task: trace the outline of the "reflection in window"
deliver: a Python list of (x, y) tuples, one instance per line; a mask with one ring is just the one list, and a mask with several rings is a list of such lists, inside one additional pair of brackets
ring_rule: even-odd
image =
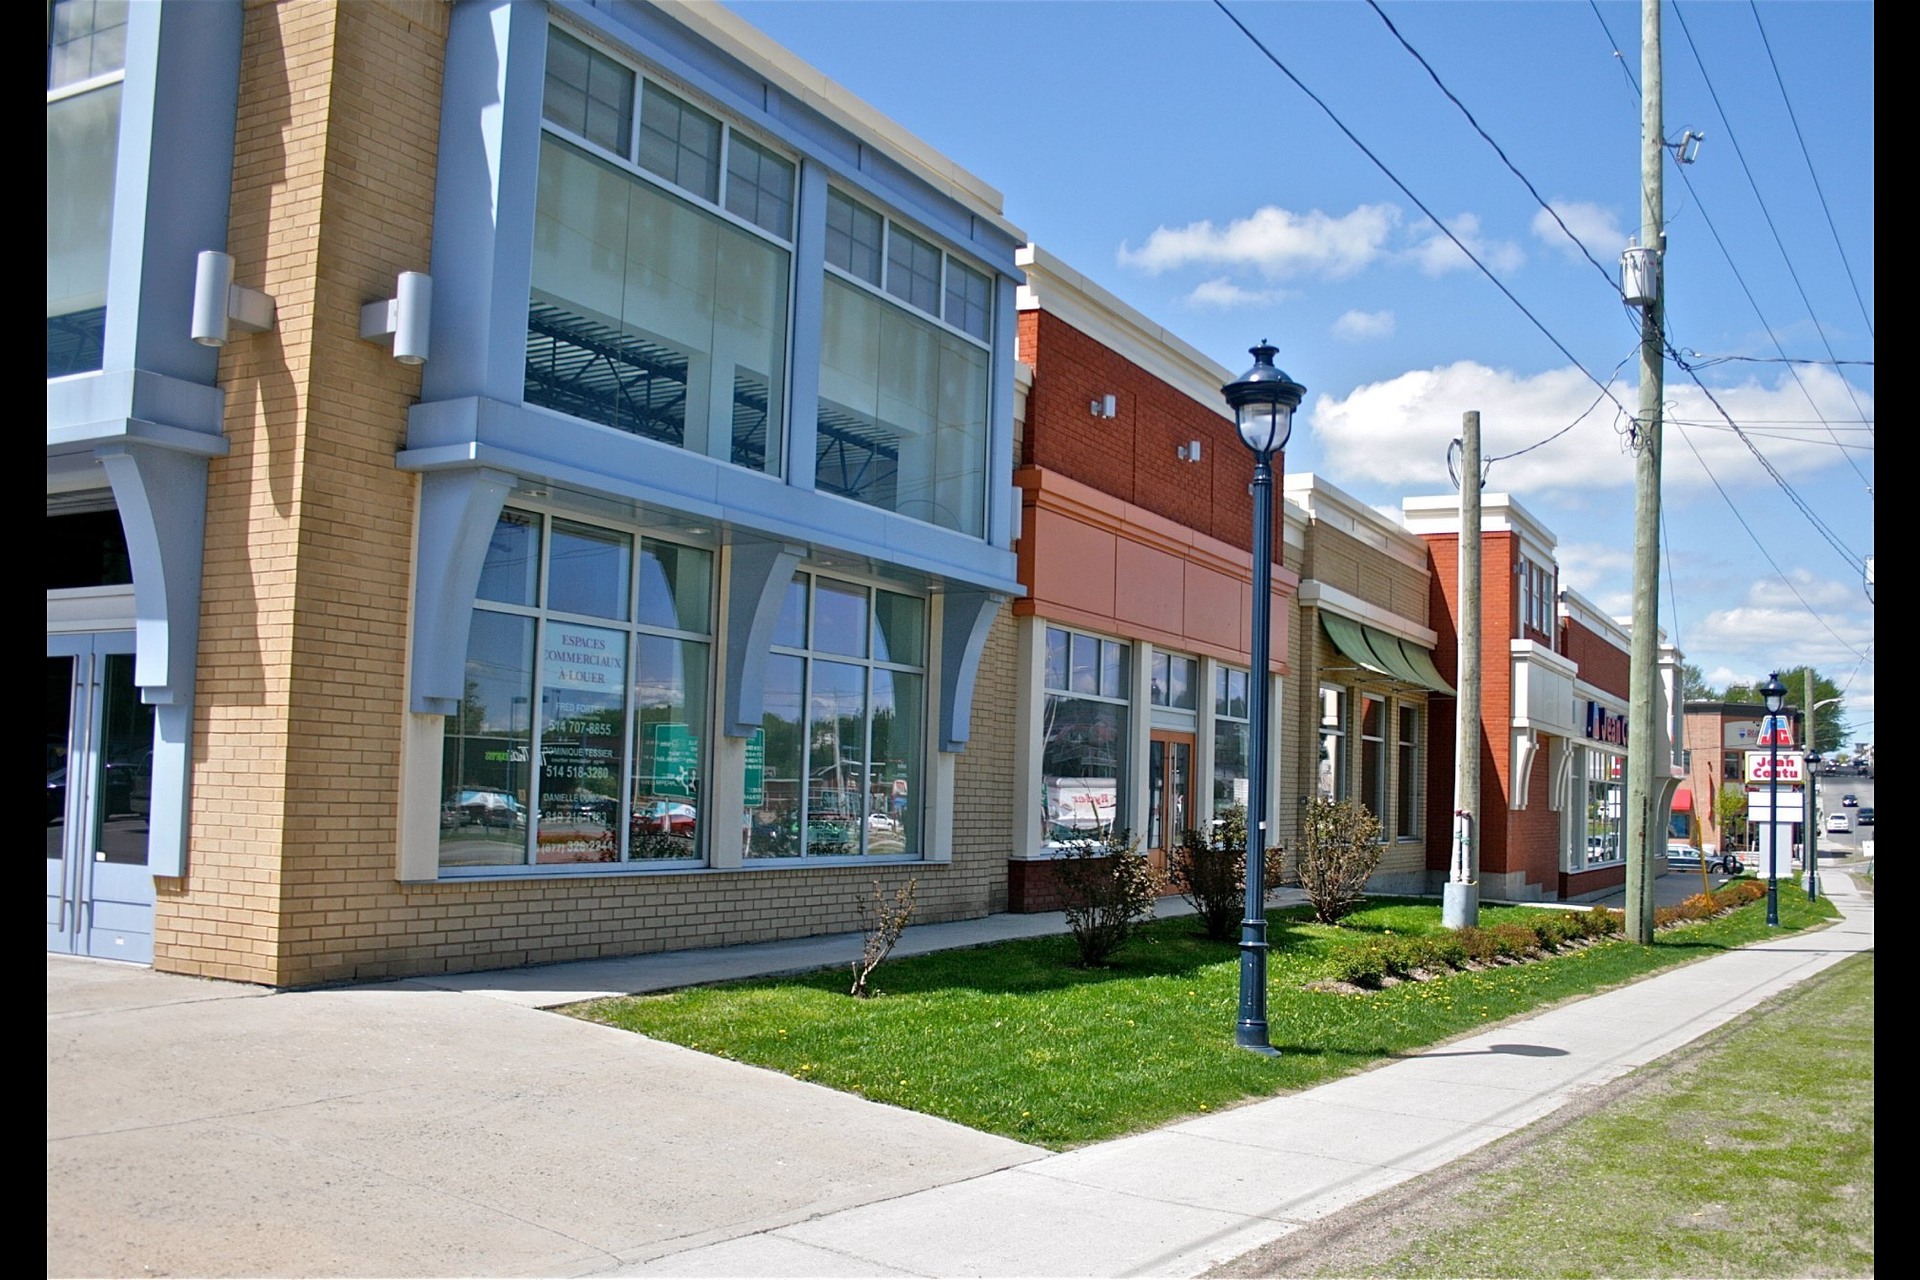
[[(469, 636), (465, 694), (459, 712), (447, 718), (444, 747), (440, 861), (443, 868), (514, 867), (578, 863), (693, 864), (705, 838), (700, 809), (709, 708), (711, 553), (588, 524), (503, 510), (487, 551)], [(637, 593), (636, 624), (623, 621)], [(588, 615), (614, 624), (583, 622), (570, 615)]]
[(758, 470), (778, 470), (790, 262), (787, 250), (551, 137), (543, 145), (537, 208), (526, 392), (528, 402)]
[(925, 735), (924, 600), (802, 573), (791, 583), (765, 675), (762, 729), (749, 744), (745, 779), (749, 858), (914, 855), (920, 847), (916, 821)]
[(1194, 710), (1197, 703), (1198, 664), (1196, 659), (1181, 655), (1157, 651), (1153, 654), (1150, 681), (1150, 700), (1152, 705), (1174, 709)]
[(1238, 807), (1244, 813), (1248, 798), (1248, 760), (1249, 732), (1247, 671), (1217, 665), (1214, 670), (1214, 765), (1212, 803), (1213, 816), (1217, 818), (1230, 808)]
[(1398, 708), (1397, 778), (1398, 794), (1395, 821), (1395, 835), (1402, 839), (1417, 839), (1422, 832), (1420, 788), (1424, 778), (1421, 760), (1421, 708), (1403, 705)]
[(1046, 635), (1047, 655), (1042, 737), (1043, 839), (1049, 848), (1129, 825), (1124, 805), (1129, 782), (1129, 712), (1126, 677), (1131, 649), (1126, 643), (1050, 626)]
[(1339, 687), (1323, 686), (1320, 691), (1319, 748), (1316, 791), (1322, 798), (1336, 800), (1348, 798), (1350, 790), (1346, 749), (1347, 715), (1347, 692)]
[(1386, 702), (1376, 695), (1362, 694), (1360, 700), (1361, 802), (1381, 823), (1380, 830), (1383, 837), (1387, 826), (1386, 801), (1387, 795)]

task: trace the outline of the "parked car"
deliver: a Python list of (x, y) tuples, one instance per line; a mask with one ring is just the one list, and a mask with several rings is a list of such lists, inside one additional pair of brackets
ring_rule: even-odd
[(1851, 793), (1843, 795), (1841, 803), (1845, 807), (1856, 807), (1858, 804), (1857, 796)]
[(1875, 825), (1875, 810), (1873, 806), (1863, 806), (1858, 808), (1857, 815), (1857, 821), (1860, 826)]
[(1846, 811), (1842, 810), (1830, 814), (1826, 821), (1826, 832), (1831, 833), (1851, 833), (1853, 829), (1851, 816)]

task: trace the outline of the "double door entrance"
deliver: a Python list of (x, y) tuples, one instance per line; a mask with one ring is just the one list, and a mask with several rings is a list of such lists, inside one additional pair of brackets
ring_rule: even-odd
[(47, 636), (47, 922), (49, 951), (151, 963), (154, 883), (148, 869), (148, 842), (155, 710), (142, 703), (134, 678), (134, 636), (131, 631)]

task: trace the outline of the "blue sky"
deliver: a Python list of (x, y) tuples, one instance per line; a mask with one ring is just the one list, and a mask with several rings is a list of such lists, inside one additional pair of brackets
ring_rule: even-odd
[[(1289, 473), (1310, 471), (1394, 513), (1402, 496), (1450, 491), (1446, 455), (1466, 410), (1480, 411), (1489, 491), (1510, 493), (1556, 535), (1563, 583), (1617, 617), (1630, 617), (1635, 467), (1621, 425), (1638, 404), (1637, 323), (1617, 298), (1618, 253), (1639, 230), (1641, 13), (1637, 2), (1226, 2), (1283, 71), (1212, 0), (727, 0), (746, 20), (1005, 195), (1005, 215), (1034, 241), (1236, 373), (1263, 337), (1309, 394), (1285, 457)], [(1704, 135), (1691, 164), (1665, 163), (1668, 339), (1693, 372), (1667, 362), (1660, 625), (1717, 687), (1808, 662), (1843, 688), (1854, 739), (1874, 741), (1873, 604), (1863, 578), (1873, 542), (1874, 7), (1867, 3), (1720, 2), (1664, 7), (1665, 138)], [(1436, 229), (1435, 217), (1466, 245), (1513, 299)], [(1558, 228), (1542, 201), (1578, 236), (1591, 260)]]

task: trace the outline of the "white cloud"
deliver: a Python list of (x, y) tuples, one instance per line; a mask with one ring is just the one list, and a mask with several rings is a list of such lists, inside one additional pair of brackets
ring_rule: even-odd
[(1118, 252), (1119, 263), (1155, 274), (1192, 265), (1219, 265), (1254, 269), (1271, 278), (1308, 275), (1337, 279), (1351, 276), (1384, 255), (1389, 234), (1400, 220), (1400, 211), (1392, 205), (1363, 205), (1337, 218), (1316, 210), (1303, 214), (1268, 205), (1243, 219), (1235, 219), (1222, 230), (1207, 219), (1176, 228), (1158, 227), (1138, 250), (1123, 243)]
[(1278, 289), (1248, 289), (1237, 284), (1227, 277), (1222, 276), (1203, 282), (1192, 290), (1183, 301), (1189, 306), (1224, 309), (1274, 305), (1292, 296), (1290, 291)]
[[(1461, 434), (1464, 411), (1481, 412), (1483, 458), (1492, 460), (1488, 489), (1514, 493), (1525, 503), (1556, 501), (1575, 507), (1629, 501), (1635, 473), (1624, 414), (1638, 411), (1638, 390), (1619, 378), (1609, 384), (1610, 400), (1583, 371), (1569, 367), (1528, 375), (1463, 361), (1359, 386), (1343, 398), (1318, 397), (1310, 413), (1319, 467), (1336, 483), (1384, 483), (1410, 491), (1448, 486), (1447, 445)], [(1787, 373), (1712, 391), (1712, 400), (1695, 384), (1668, 376), (1662, 487), (1670, 500), (1702, 498), (1718, 503), (1717, 491), (1762, 496), (1765, 508), (1791, 509), (1788, 499), (1714, 405), (1716, 400), (1744, 430), (1775, 470), (1801, 484), (1819, 471), (1847, 467), (1847, 458), (1824, 431), (1803, 425), (1812, 414), (1807, 394), (1836, 428), (1855, 414), (1845, 386), (1834, 370), (1812, 366), (1799, 371), (1799, 384)], [(1856, 387), (1852, 393), (1871, 418), (1872, 396)], [(1767, 427), (1791, 420), (1801, 423), (1792, 429)]]
[[(1336, 483), (1384, 483), (1408, 492), (1441, 492), (1451, 488), (1447, 457), (1449, 443), (1461, 435), (1464, 411), (1480, 410), (1483, 460), (1518, 454), (1494, 463), (1487, 487), (1520, 495), (1525, 503), (1540, 494), (1631, 486), (1632, 464), (1607, 426), (1613, 416), (1610, 404), (1549, 445), (1519, 453), (1566, 427), (1588, 409), (1598, 392), (1579, 370), (1561, 369), (1527, 377), (1467, 361), (1439, 368), (1412, 371), (1383, 382), (1363, 385), (1344, 398), (1319, 397), (1310, 414), (1320, 467)], [(1613, 393), (1628, 405), (1634, 404), (1631, 388), (1616, 386)]]
[[(1531, 229), (1536, 238), (1573, 259), (1584, 260), (1580, 244), (1604, 265), (1619, 257), (1620, 251), (1626, 247), (1627, 238), (1615, 222), (1612, 211), (1593, 203), (1574, 201), (1551, 202), (1553, 212), (1559, 214), (1559, 222), (1544, 208), (1533, 216)], [(1568, 238), (1568, 230), (1579, 240), (1578, 245)]]
[(1370, 312), (1349, 310), (1336, 319), (1332, 327), (1334, 336), (1349, 341), (1364, 341), (1391, 336), (1395, 330), (1395, 314), (1389, 310)]
[[(1503, 274), (1515, 270), (1525, 262), (1525, 252), (1512, 241), (1490, 240), (1481, 236), (1481, 224), (1478, 215), (1462, 212), (1449, 223), (1453, 236), (1494, 273)], [(1423, 222), (1414, 232), (1416, 243), (1405, 255), (1429, 276), (1439, 276), (1455, 270), (1473, 269), (1473, 264), (1457, 244), (1431, 222)]]

